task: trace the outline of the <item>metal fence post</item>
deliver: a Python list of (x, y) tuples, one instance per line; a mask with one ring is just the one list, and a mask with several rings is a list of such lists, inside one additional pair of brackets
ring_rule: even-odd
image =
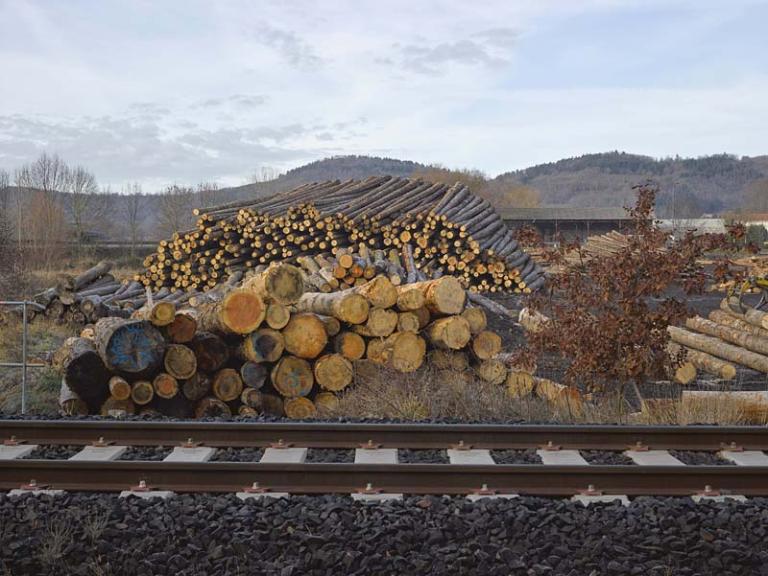
[(21, 411), (22, 415), (26, 414), (27, 392), (27, 339), (28, 335), (27, 308), (27, 301), (24, 299), (22, 306), (22, 323), (23, 327), (22, 350), (22, 388)]

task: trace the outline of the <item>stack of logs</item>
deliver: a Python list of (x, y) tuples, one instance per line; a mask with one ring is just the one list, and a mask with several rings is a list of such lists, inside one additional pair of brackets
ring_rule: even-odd
[(698, 370), (714, 375), (718, 378), (726, 381), (733, 380), (737, 374), (737, 366), (742, 366), (763, 374), (768, 374), (768, 313), (747, 307), (741, 308), (736, 298), (725, 299), (721, 302), (720, 309), (709, 313), (708, 318), (694, 317), (687, 319), (685, 327), (669, 327), (670, 340), (670, 351), (671, 355), (679, 355), (684, 349), (686, 360)]
[(258, 273), (246, 275), (240, 284), (206, 292), (191, 306), (179, 309), (169, 300), (151, 301), (127, 318), (105, 317), (64, 344), (53, 360), (63, 373), (61, 404), (65, 413), (155, 412), (175, 417), (271, 414), (305, 419), (337, 403), (337, 394), (351, 385), (358, 362), (384, 365), (401, 372), (413, 372), (422, 365), (428, 352), (439, 367), (465, 368), (471, 364), (478, 377), (492, 383), (513, 386), (521, 377), (500, 359), (501, 338), (487, 329), (483, 309), (467, 305), (467, 294), (457, 279), (451, 276), (396, 286), (387, 275), (381, 274), (362, 284), (332, 292), (304, 292), (306, 272), (287, 264), (275, 264)]
[(448, 274), (456, 276), (471, 291), (530, 293), (544, 284), (543, 272), (521, 248), (490, 203), (473, 195), (462, 183), (451, 186), (412, 179), (383, 176), (357, 181), (314, 183), (264, 199), (243, 201), (195, 212), (198, 218), (194, 229), (174, 234), (172, 239), (161, 241), (156, 251), (145, 260), (146, 273), (137, 277), (145, 286), (190, 291), (212, 289), (229, 275), (279, 261), (298, 262), (300, 258), (329, 258), (348, 252), (370, 251), (374, 261), (384, 251), (406, 252), (416, 268), (429, 279)]

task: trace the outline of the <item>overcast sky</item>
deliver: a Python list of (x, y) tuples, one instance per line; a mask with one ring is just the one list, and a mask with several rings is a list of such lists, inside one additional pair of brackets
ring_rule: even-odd
[(126, 181), (140, 181), (148, 191), (170, 182), (193, 183), (203, 180), (240, 185), (262, 165), (282, 170), (331, 155), (370, 154), (485, 170), (489, 175), (575, 155), (616, 149), (656, 156), (692, 156), (724, 152), (746, 155), (768, 154), (768, 1), (714, 0), (600, 0), (398, 1), (72, 0), (29, 1), (0, 0), (0, 168), (11, 169), (47, 150), (93, 169), (100, 183), (118, 187)]

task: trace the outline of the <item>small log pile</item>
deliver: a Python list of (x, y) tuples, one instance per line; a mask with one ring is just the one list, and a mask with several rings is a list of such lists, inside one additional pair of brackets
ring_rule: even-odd
[(145, 259), (146, 273), (135, 278), (146, 286), (156, 289), (194, 291), (215, 288), (226, 276), (279, 261), (296, 262), (313, 258), (320, 269), (327, 269), (323, 262), (334, 258), (347, 260), (350, 254), (360, 255), (349, 266), (360, 266), (370, 275), (376, 264), (385, 265), (393, 250), (413, 265), (410, 275), (418, 271), (428, 278), (454, 274), (469, 291), (530, 293), (544, 284), (543, 272), (521, 248), (490, 203), (472, 194), (466, 186), (458, 183), (452, 186), (413, 179), (384, 176), (364, 180), (334, 181), (310, 184), (268, 198), (237, 202), (195, 212), (198, 218), (194, 229), (174, 234), (172, 239), (161, 241), (156, 251)]
[(675, 354), (685, 351), (687, 360), (697, 369), (727, 381), (736, 378), (738, 365), (768, 375), (768, 313), (746, 307), (744, 313), (738, 312), (738, 303), (734, 298), (730, 303), (727, 297), (721, 303), (720, 309), (709, 313), (708, 318), (694, 317), (687, 319), (684, 327), (670, 327), (669, 332), (671, 340), (670, 353)]
[(479, 378), (497, 384), (508, 384), (513, 374), (499, 357), (501, 337), (486, 329), (486, 316), (481, 308), (467, 305), (467, 292), (453, 276), (396, 285), (386, 273), (330, 292), (304, 292), (307, 271), (288, 264), (274, 264), (259, 272), (246, 275), (237, 285), (221, 286), (190, 299), (182, 307), (169, 300), (149, 301), (127, 318), (105, 317), (67, 341), (54, 356), (54, 363), (62, 372), (61, 410), (71, 414), (97, 413), (107, 415), (117, 410), (132, 414), (154, 412), (177, 417), (272, 414), (298, 418), (313, 417), (319, 409), (337, 404), (337, 395), (350, 386), (359, 363), (387, 366), (404, 374), (419, 369), (428, 355), (439, 367), (471, 366)]

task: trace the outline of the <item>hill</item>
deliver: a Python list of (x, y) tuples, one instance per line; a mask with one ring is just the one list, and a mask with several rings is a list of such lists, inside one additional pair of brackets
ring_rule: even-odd
[(657, 212), (661, 216), (671, 216), (673, 209), (678, 217), (694, 217), (706, 213), (716, 213), (738, 209), (743, 206), (744, 191), (747, 186), (757, 180), (768, 177), (768, 156), (754, 157), (739, 157), (724, 154), (697, 158), (671, 158), (659, 159), (622, 152), (610, 152), (575, 157), (502, 174), (493, 180), (503, 183), (515, 183), (529, 186), (539, 191), (542, 204), (560, 204), (576, 206), (623, 206), (630, 202), (633, 195), (632, 186), (650, 180), (658, 184), (661, 189)]

